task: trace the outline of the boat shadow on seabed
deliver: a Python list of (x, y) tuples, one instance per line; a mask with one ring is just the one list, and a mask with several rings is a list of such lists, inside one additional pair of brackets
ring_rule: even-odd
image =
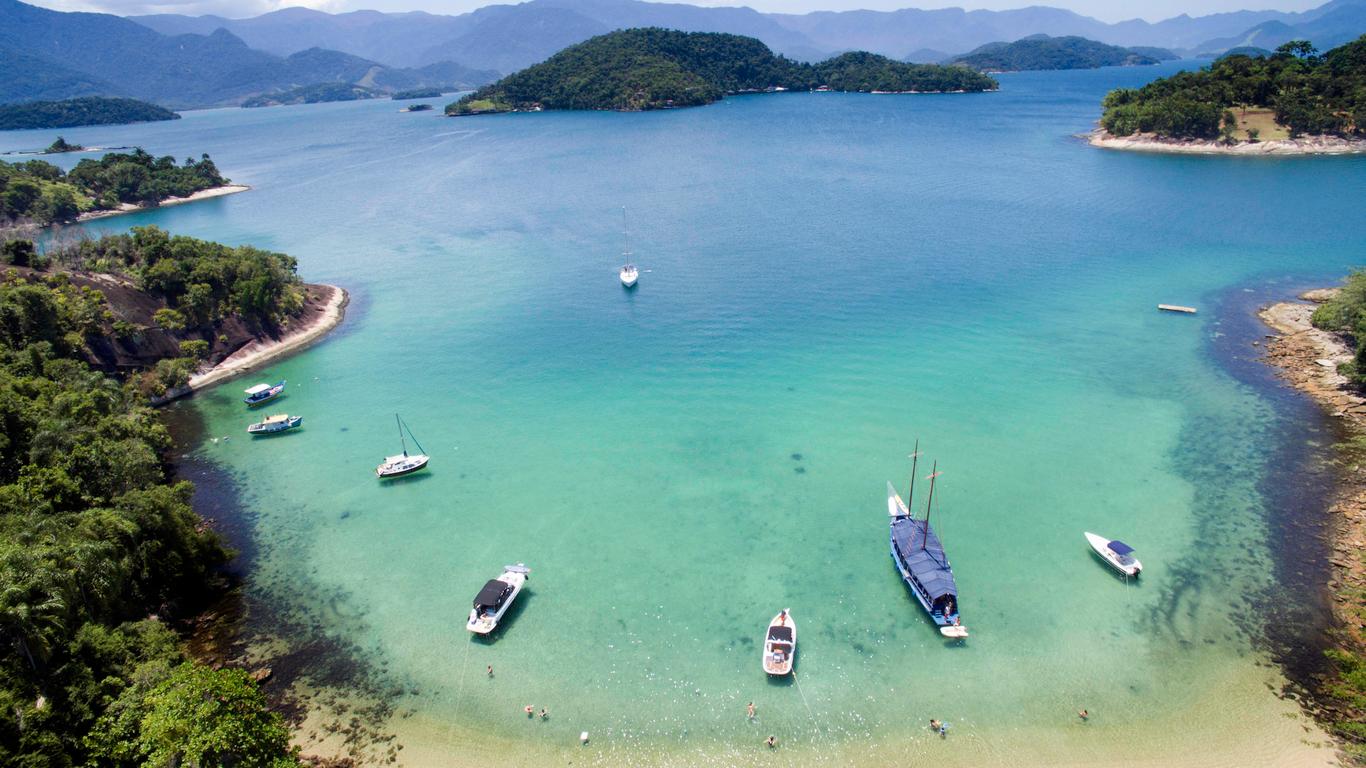
[(517, 598), (500, 619), (493, 631), (486, 635), (470, 633), (472, 641), (483, 645), (493, 645), (500, 639), (509, 626), (516, 623), (517, 619), (525, 609), (527, 605), (535, 600), (536, 596), (535, 592), (525, 585), (518, 594)]

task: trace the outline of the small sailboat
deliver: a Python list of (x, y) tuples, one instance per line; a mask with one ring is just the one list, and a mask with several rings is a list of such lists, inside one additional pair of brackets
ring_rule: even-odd
[(286, 381), (282, 380), (274, 385), (261, 383), (244, 390), (247, 396), (243, 401), (248, 407), (255, 407), (277, 398), (284, 392)]
[(1142, 570), (1142, 564), (1132, 554), (1135, 550), (1124, 542), (1117, 540), (1111, 540), (1090, 532), (1083, 533), (1093, 551), (1105, 562), (1115, 570), (1127, 577), (1138, 577)]
[(639, 270), (632, 262), (632, 256), (629, 246), (629, 238), (626, 223), (626, 210), (623, 206), (623, 236), (624, 244), (623, 255), (624, 263), (619, 272), (620, 281), (625, 288), (635, 288), (639, 275)]
[[(384, 479), (393, 478), (413, 473), (423, 469), (427, 466), (429, 459), (416, 439), (396, 413), (396, 422), (398, 426), (403, 452), (399, 455), (387, 457), (376, 469), (377, 478)], [(413, 438), (420, 453), (410, 455), (406, 447), (405, 430), (408, 436)]]
[[(939, 475), (936, 462), (929, 478), (931, 483), (924, 521), (916, 519), (889, 481), (887, 485), (891, 554), (892, 560), (903, 580), (945, 637), (965, 639), (968, 635), (966, 627), (962, 626), (958, 609), (956, 581), (941, 541), (930, 525), (935, 480)], [(915, 451), (911, 455), (913, 466), (908, 502), (913, 501), (913, 490), (919, 453), (917, 440)]]
[(529, 576), (530, 570), (521, 563), (505, 566), (501, 576), (487, 582), (474, 599), (467, 626), (468, 630), (477, 634), (487, 635), (494, 630), (521, 590)]
[(260, 422), (248, 426), (247, 433), (256, 436), (262, 436), (282, 433), (300, 427), (303, 420), (301, 416), (291, 416), (287, 414), (275, 414), (267, 417)]
[(794, 662), (797, 637), (795, 624), (787, 608), (773, 618), (768, 627), (764, 644), (762, 662), (763, 669), (767, 674), (775, 676), (785, 676), (792, 672)]

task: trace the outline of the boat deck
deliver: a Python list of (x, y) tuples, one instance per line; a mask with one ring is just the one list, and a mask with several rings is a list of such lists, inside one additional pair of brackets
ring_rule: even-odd
[(956, 583), (949, 562), (942, 545), (932, 527), (928, 527), (924, 520), (903, 517), (895, 520), (891, 525), (891, 539), (899, 564), (918, 584), (917, 591), (923, 590), (921, 597), (928, 610), (933, 603), (946, 595), (957, 595)]

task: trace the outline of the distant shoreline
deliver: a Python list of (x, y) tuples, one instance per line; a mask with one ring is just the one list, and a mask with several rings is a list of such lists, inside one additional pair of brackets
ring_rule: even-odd
[(209, 369), (191, 376), (187, 385), (190, 392), (202, 390), (302, 350), (318, 341), (341, 323), (345, 316), (345, 308), (349, 301), (349, 293), (338, 286), (322, 284), (308, 285), (311, 308), (306, 305), (305, 311), (313, 310), (311, 316), (305, 315), (297, 320), (303, 324), (291, 328), (278, 339), (259, 339), (241, 348)]
[(1335, 155), (1366, 153), (1366, 140), (1352, 139), (1330, 136), (1319, 136), (1294, 139), (1281, 139), (1253, 142), (1239, 142), (1228, 146), (1212, 140), (1178, 139), (1162, 138), (1152, 134), (1137, 134), (1125, 137), (1113, 136), (1101, 127), (1086, 135), (1089, 144), (1094, 147), (1112, 150), (1176, 154), (1193, 154), (1247, 156)]
[(92, 211), (82, 214), (77, 218), (77, 222), (84, 222), (148, 210), (161, 207), (166, 207), (244, 192), (252, 188), (247, 185), (228, 184), (199, 191), (185, 197), (169, 197), (161, 201), (156, 205), (138, 205), (126, 203), (116, 209), (108, 210)]

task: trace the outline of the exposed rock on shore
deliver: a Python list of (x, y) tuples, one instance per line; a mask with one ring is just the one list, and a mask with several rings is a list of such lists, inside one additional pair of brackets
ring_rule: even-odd
[(1252, 142), (1240, 142), (1230, 145), (1211, 140), (1179, 139), (1164, 138), (1151, 134), (1139, 134), (1123, 137), (1113, 136), (1103, 129), (1097, 129), (1088, 135), (1088, 142), (1093, 146), (1108, 149), (1164, 153), (1189, 154), (1214, 154), (1248, 156), (1271, 155), (1328, 155), (1366, 153), (1366, 140), (1344, 138), (1332, 136), (1320, 136)]

